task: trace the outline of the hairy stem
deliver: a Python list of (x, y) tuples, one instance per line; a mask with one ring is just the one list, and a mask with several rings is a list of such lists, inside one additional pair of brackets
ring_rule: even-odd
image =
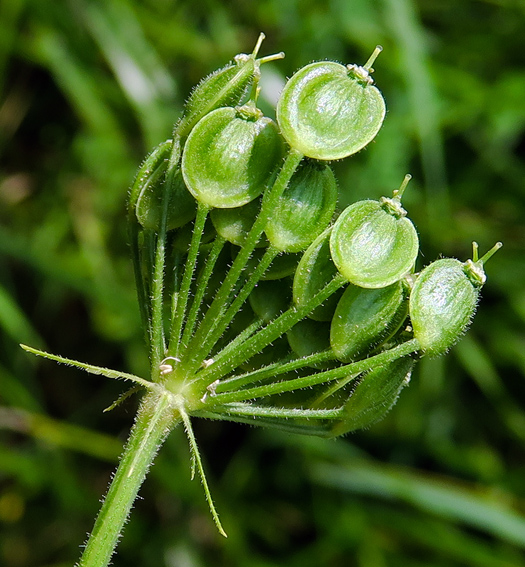
[(120, 462), (103, 503), (92, 532), (77, 567), (104, 567), (108, 565), (139, 489), (154, 459), (159, 448), (169, 433), (181, 420), (180, 413), (173, 408), (170, 394), (165, 392), (161, 394), (147, 394), (143, 401)]
[[(260, 212), (245, 240), (228, 273), (215, 297), (200, 326), (189, 345), (188, 350), (191, 354), (191, 361), (195, 370), (208, 353), (202, 350), (202, 345), (217, 318), (222, 317), (229, 304), (229, 298), (231, 293), (238, 281), (257, 243), (276, 204), (302, 159), (303, 155), (291, 149), (271, 189), (264, 195)], [(170, 355), (172, 349), (170, 345)]]

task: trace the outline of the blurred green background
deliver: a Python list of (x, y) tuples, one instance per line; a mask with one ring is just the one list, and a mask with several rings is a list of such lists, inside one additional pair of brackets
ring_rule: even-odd
[(422, 239), (422, 266), (442, 254), (467, 259), (474, 239), (483, 254), (499, 239), (506, 245), (486, 266), (489, 278), (472, 330), (446, 357), (422, 362), (396, 407), (383, 422), (341, 440), (327, 441), (214, 422), (194, 423), (215, 499), (229, 538), (225, 541), (215, 530), (198, 480), (190, 482), (188, 445), (180, 430), (170, 436), (144, 486), (113, 563), (116, 567), (287, 566), (315, 567), (452, 566), (507, 567), (525, 565), (525, 223), (525, 3), (521, 0), (249, 0), (176, 2), (169, 0), (1, 0), (0, 5), (0, 564), (4, 567), (66, 567), (76, 561), (131, 424), (137, 400), (132, 399), (108, 414), (102, 412), (123, 390), (122, 384), (32, 358), (17, 347), (22, 342), (73, 358), (145, 375), (147, 368), (127, 244), (124, 209), (127, 188), (144, 154), (168, 136), (194, 83), (238, 54), (252, 50), (260, 30), (268, 35), (260, 54), (286, 51), (285, 60), (264, 66), (263, 108), (271, 114), (271, 101), (285, 77), (312, 60), (329, 59), (363, 64), (377, 43), (385, 48), (375, 65), (375, 78), (387, 101), (388, 113), (383, 130), (365, 151), (335, 166), (341, 189), (341, 206), (358, 199), (392, 193), (407, 171), (414, 176), (404, 201)]

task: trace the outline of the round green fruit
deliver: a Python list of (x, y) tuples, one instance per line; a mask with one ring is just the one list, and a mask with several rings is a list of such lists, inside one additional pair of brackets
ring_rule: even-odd
[(262, 116), (261, 112), (251, 104), (237, 109), (228, 107), (218, 109), (208, 114), (197, 123), (188, 138), (184, 148), (181, 166), (184, 179), (189, 190), (199, 202), (211, 207), (222, 208), (239, 207), (248, 203), (260, 195), (273, 179), (274, 173), (281, 162), (283, 154), (283, 144), (276, 125), (271, 119)]
[(285, 85), (276, 110), (278, 123), (282, 133), (289, 145), (306, 156), (321, 160), (334, 160), (344, 158), (355, 153), (367, 145), (377, 134), (384, 120), (386, 109), (384, 100), (379, 90), (371, 84), (370, 69), (354, 65), (346, 66), (333, 62), (317, 62), (308, 65), (296, 72)]

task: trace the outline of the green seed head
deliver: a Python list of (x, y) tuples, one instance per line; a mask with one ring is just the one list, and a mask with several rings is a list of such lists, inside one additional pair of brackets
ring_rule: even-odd
[(296, 172), (292, 178), (271, 215), (266, 226), (265, 231), (270, 243), (278, 249), (287, 252), (298, 252), (308, 247), (313, 241), (327, 226), (331, 219), (335, 209), (337, 200), (337, 188), (335, 178), (328, 165), (317, 162), (306, 161)]
[(473, 259), (463, 263), (456, 259), (448, 258), (435, 261), (424, 269), (417, 278), (411, 291), (409, 311), (415, 337), (419, 342), (424, 353), (430, 355), (438, 355), (445, 352), (458, 341), (470, 324), (475, 312), (481, 287), (486, 280), (483, 265), (502, 244), (498, 243), (481, 259), (477, 259), (477, 245), (474, 244)]
[(345, 362), (349, 362), (367, 354), (391, 337), (400, 327), (406, 318), (408, 310), (408, 294), (406, 285), (400, 281), (386, 287), (377, 289), (367, 289), (352, 285), (347, 288), (338, 303), (331, 324), (330, 340), (332, 348), (338, 359)]
[[(237, 246), (242, 246), (250, 229), (255, 221), (261, 206), (260, 199), (255, 199), (244, 206), (233, 208), (217, 208), (212, 210), (210, 214), (213, 224), (218, 234), (226, 240)], [(258, 246), (266, 246), (267, 242), (265, 238), (261, 238), (259, 242)]]
[[(384, 100), (379, 90), (372, 85), (370, 61), (363, 68), (355, 65), (346, 66), (333, 62), (317, 62), (304, 67), (294, 74), (285, 86), (277, 106), (277, 120), (284, 136), (291, 147), (312, 158), (323, 160), (332, 160), (341, 159), (355, 153), (367, 145), (375, 136), (381, 127), (386, 111)], [(377, 48), (371, 61), (381, 51)]]
[(239, 207), (251, 201), (261, 194), (273, 178), (274, 173), (281, 161), (283, 153), (283, 144), (276, 125), (271, 119), (263, 117), (252, 105), (247, 105), (239, 110), (228, 107), (215, 110), (201, 119), (192, 131), (185, 145), (181, 165), (183, 176), (188, 188), (197, 200), (210, 207), (225, 208)]
[(257, 59), (258, 52), (265, 36), (261, 33), (253, 52), (249, 54), (240, 54), (235, 57), (233, 62), (207, 76), (197, 85), (187, 101), (183, 117), (176, 127), (175, 132), (177, 136), (184, 138), (188, 136), (191, 130), (200, 119), (210, 112), (220, 107), (233, 106), (240, 104), (249, 92), (254, 83), (258, 82), (260, 75), (260, 65), (268, 61), (283, 58), (285, 54), (281, 53), (259, 59)]
[(194, 198), (185, 186), (180, 169), (178, 168), (174, 173), (170, 184), (168, 185), (164, 176), (155, 182), (151, 181), (145, 185), (139, 196), (136, 207), (136, 215), (141, 225), (147, 229), (160, 230), (163, 211), (164, 192), (170, 192), (167, 196), (167, 204), (166, 229), (171, 230), (183, 226), (194, 218), (196, 213), (196, 202)]
[(419, 250), (419, 241), (415, 227), (406, 216), (391, 212), (384, 202), (365, 200), (353, 204), (343, 211), (333, 227), (330, 243), (332, 258), (339, 271), (353, 284), (367, 288), (379, 288), (387, 286), (399, 280), (413, 268)]
[(148, 185), (152, 185), (157, 186), (163, 182), (173, 144), (173, 140), (167, 140), (152, 150), (142, 163), (137, 172), (129, 193), (128, 204), (128, 209), (129, 213), (134, 213), (140, 195)]

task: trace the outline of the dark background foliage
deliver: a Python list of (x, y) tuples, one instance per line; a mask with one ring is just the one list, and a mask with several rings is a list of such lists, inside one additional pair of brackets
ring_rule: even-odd
[(167, 137), (193, 84), (240, 52), (250, 52), (261, 29), (267, 36), (261, 54), (285, 50), (287, 59), (265, 67), (264, 109), (271, 114), (272, 85), (314, 59), (364, 63), (378, 42), (385, 48), (375, 65), (375, 80), (387, 99), (388, 115), (380, 135), (365, 151), (336, 165), (342, 206), (361, 198), (390, 194), (409, 170), (414, 177), (404, 200), (422, 240), (421, 266), (442, 255), (470, 258), (472, 240), (479, 241), (482, 254), (499, 239), (506, 245), (487, 265), (489, 279), (471, 332), (445, 357), (422, 362), (394, 410), (379, 424), (339, 441), (323, 441), (214, 422), (195, 423), (219, 511), (230, 537), (225, 541), (215, 531), (198, 481), (190, 482), (187, 444), (180, 430), (171, 435), (144, 485), (113, 565), (185, 567), (202, 566), (468, 566), (505, 567), (525, 565), (525, 333), (522, 326), (525, 318), (525, 162), (525, 4), (520, 0), (249, 0), (176, 2), (168, 0), (1, 0), (0, 9), (0, 565), (10, 567), (72, 565), (89, 529), (134, 415), (135, 399), (106, 414), (101, 412), (122, 392), (121, 384), (32, 358), (17, 347), (22, 342), (73, 358), (146, 375), (147, 369), (126, 239), (124, 209), (127, 187), (145, 153)]

